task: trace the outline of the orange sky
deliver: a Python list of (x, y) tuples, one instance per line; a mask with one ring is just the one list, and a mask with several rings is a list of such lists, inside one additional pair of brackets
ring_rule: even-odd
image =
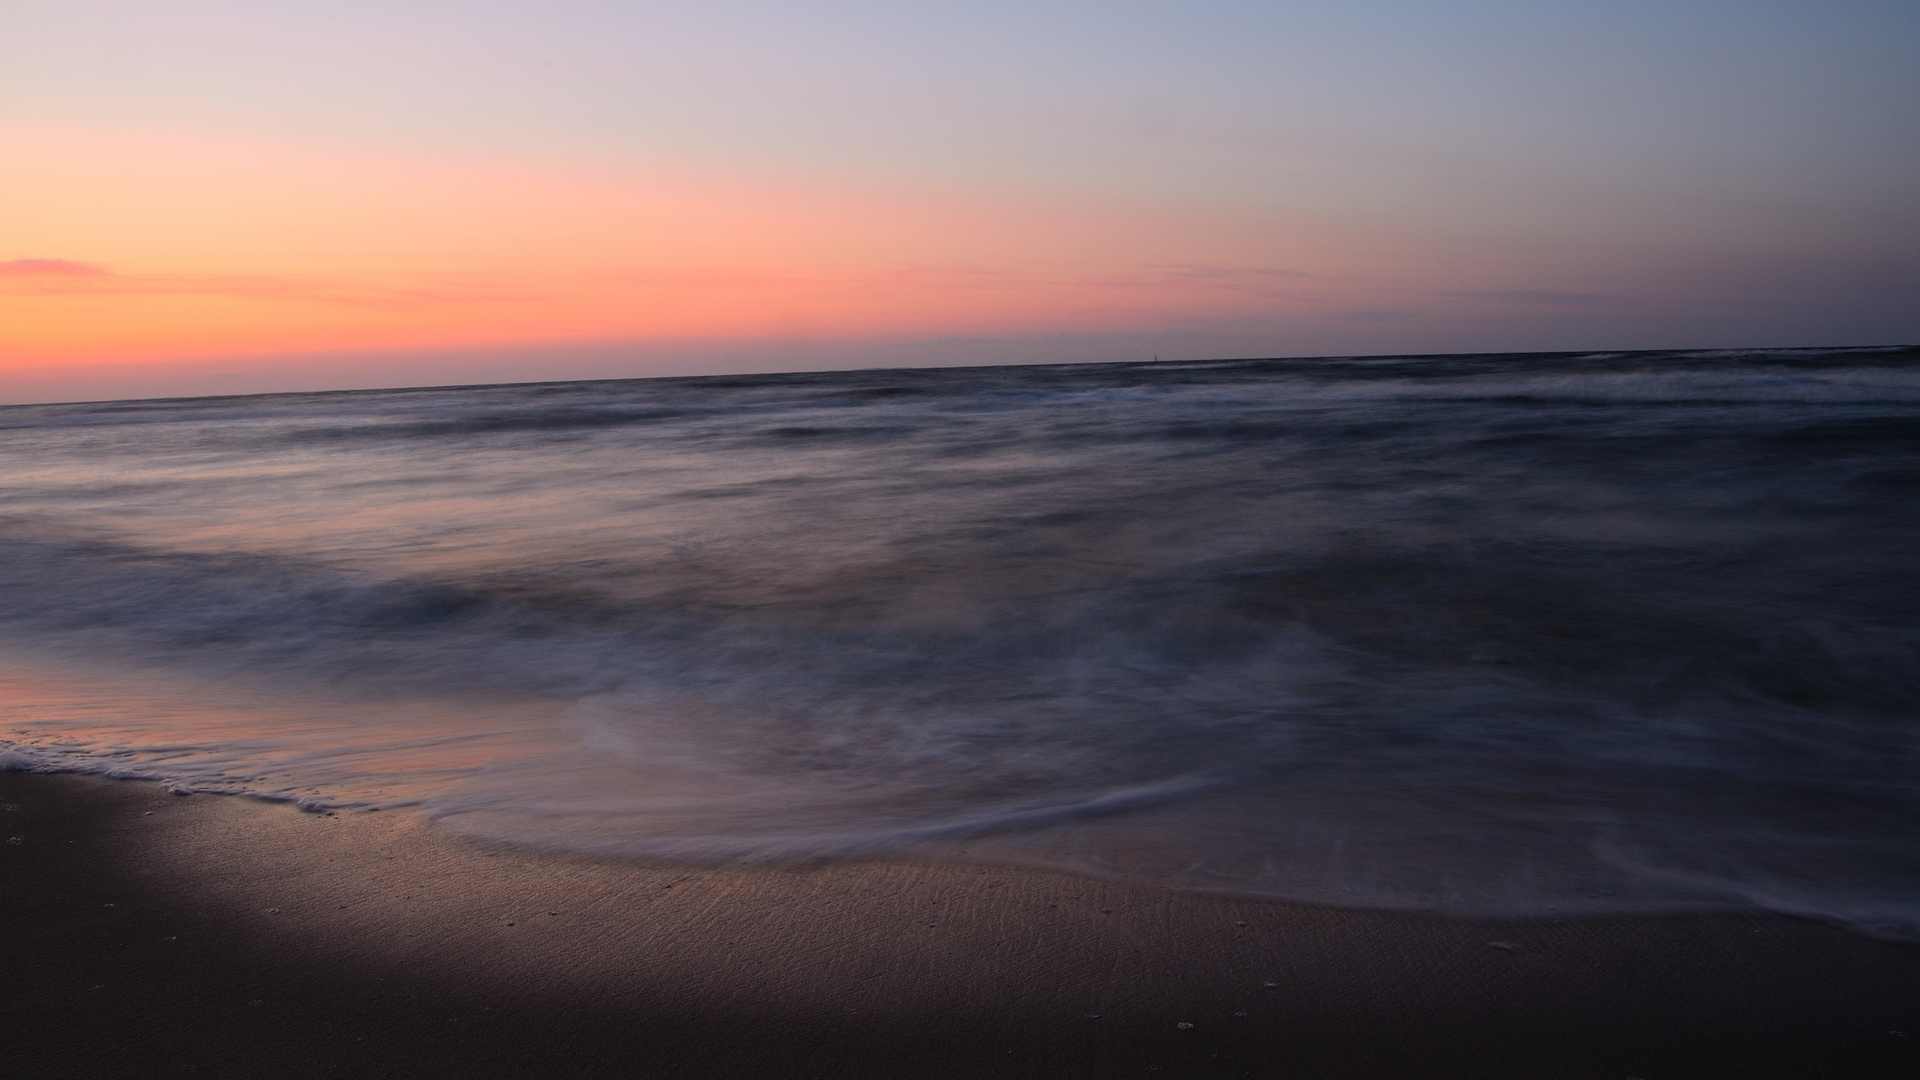
[(1156, 325), (1170, 317), (1226, 316), (1350, 302), (1369, 288), (1366, 245), (1303, 222), (1040, 195), (993, 197), (803, 180), (770, 185), (627, 165), (405, 155), (206, 138), (8, 131), (7, 149), (37, 167), (1, 180), (8, 205), (35, 209), (7, 223), (10, 247), (30, 255), (0, 265), (0, 358), (15, 371), (66, 365), (316, 350), (426, 348), (517, 341), (881, 336), (936, 332), (997, 334)]
[(342, 0), (69, 0), (10, 13), (0, 52), (0, 401), (816, 367), (1354, 353), (1892, 344), (1920, 336), (1920, 158), (1911, 139), (1920, 88), (1910, 54), (1920, 20), (1909, 8), (1845, 4), (1838, 15), (1775, 5), (1765, 19), (1705, 5), (1279, 5), (1203, 0), (1195, 7), (979, 4), (962, 12), (827, 0), (807, 11), (759, 0), (704, 5)]

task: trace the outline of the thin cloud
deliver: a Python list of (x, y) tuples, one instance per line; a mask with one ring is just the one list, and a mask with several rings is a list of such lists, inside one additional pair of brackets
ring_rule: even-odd
[(1282, 279), (1296, 280), (1322, 276), (1291, 268), (1269, 267), (1240, 267), (1187, 263), (1164, 265), (1160, 267), (1170, 278), (1192, 280), (1267, 281)]
[(914, 265), (881, 272), (874, 275), (876, 279), (909, 286), (936, 288), (997, 288), (1021, 283), (1016, 275), (1006, 270), (987, 267), (971, 266), (939, 267)]
[(1340, 287), (1339, 279), (1286, 268), (1221, 266), (1197, 264), (1160, 264), (1090, 278), (1084, 283), (1104, 289), (1155, 292), (1175, 292), (1191, 296), (1246, 297), (1265, 302), (1308, 303), (1324, 300), (1326, 289)]
[(1630, 298), (1616, 295), (1545, 290), (1472, 290), (1445, 292), (1444, 296), (1535, 306), (1592, 307), (1610, 307), (1631, 303)]
[(26, 258), (0, 262), (0, 278), (96, 278), (109, 276), (109, 271), (99, 266), (70, 260), (39, 258)]
[(158, 274), (117, 274), (86, 264), (61, 260), (31, 259), (0, 263), (0, 289), (18, 296), (212, 296), (255, 300), (311, 302), (358, 308), (419, 309), (450, 305), (503, 303), (536, 298), (539, 286), (508, 275), (416, 275), (396, 281), (370, 281), (349, 276), (168, 273)]

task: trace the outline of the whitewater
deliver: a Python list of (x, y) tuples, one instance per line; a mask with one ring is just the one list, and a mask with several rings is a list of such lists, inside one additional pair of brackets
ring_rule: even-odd
[(420, 812), (451, 831), (499, 842), (599, 856), (730, 861), (882, 856), (1024, 862), (1165, 885), (1326, 903), (1507, 916), (1765, 907), (1920, 940), (1920, 351), (1836, 349), (1352, 358), (888, 371), (587, 382), (4, 407), (0, 412), (0, 767), (145, 778), (174, 788), (293, 801), (320, 812)]

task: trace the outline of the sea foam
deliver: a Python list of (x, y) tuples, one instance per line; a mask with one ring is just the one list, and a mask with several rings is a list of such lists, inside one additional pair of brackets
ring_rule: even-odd
[(415, 807), (455, 831), (554, 849), (643, 857), (786, 859), (893, 853), (1031, 862), (1166, 884), (1328, 902), (1505, 915), (1758, 906), (1831, 919), (1891, 937), (1920, 937), (1920, 629), (1910, 598), (1920, 594), (1920, 362), (1905, 350), (1477, 356), (839, 373), (20, 407), (0, 411), (0, 679), (6, 679), (0, 768), (94, 772), (331, 808)]

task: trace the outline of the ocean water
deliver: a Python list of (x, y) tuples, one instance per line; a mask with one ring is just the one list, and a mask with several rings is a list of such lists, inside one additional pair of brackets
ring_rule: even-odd
[(154, 778), (180, 791), (238, 792), (337, 810), (418, 812), (469, 835), (562, 851), (726, 861), (888, 854), (1037, 863), (1148, 882), (1341, 904), (1516, 915), (1765, 907), (1920, 940), (1920, 353), (1910, 350), (1802, 351), (1382, 358), (850, 372), (8, 407), (0, 410), (0, 766)]

